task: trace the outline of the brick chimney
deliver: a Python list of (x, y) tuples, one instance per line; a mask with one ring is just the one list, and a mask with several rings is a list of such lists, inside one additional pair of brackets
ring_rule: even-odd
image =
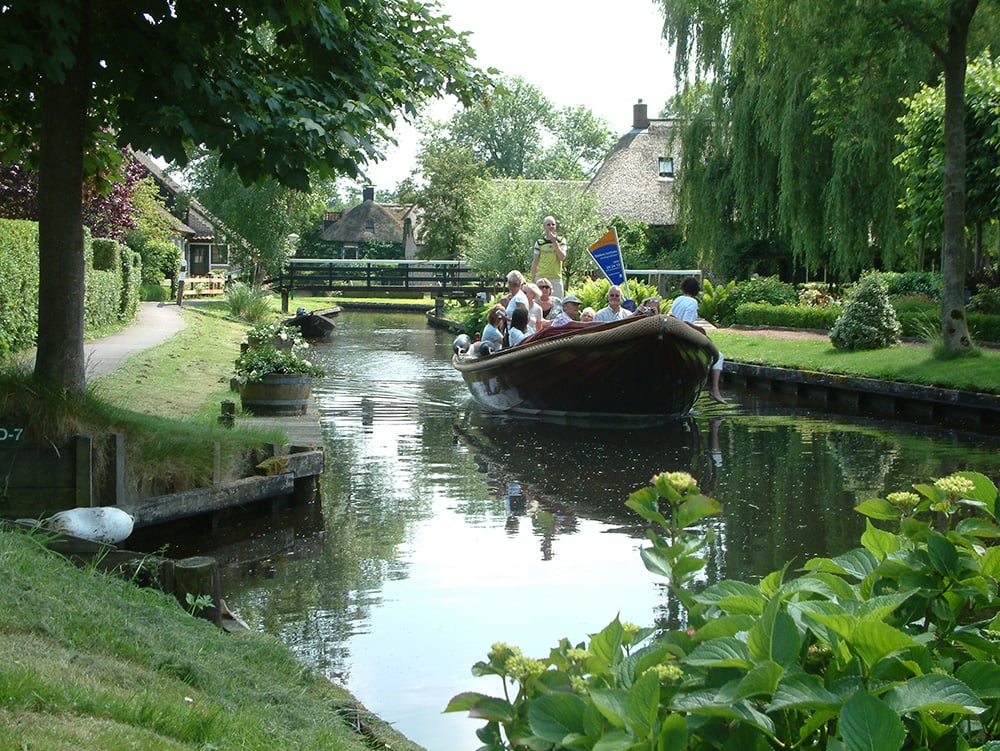
[(638, 130), (645, 130), (649, 128), (649, 122), (647, 106), (640, 98), (637, 103), (633, 105), (633, 129)]
[(375, 195), (375, 190), (374, 186), (365, 186), (363, 189), (363, 201), (374, 201)]

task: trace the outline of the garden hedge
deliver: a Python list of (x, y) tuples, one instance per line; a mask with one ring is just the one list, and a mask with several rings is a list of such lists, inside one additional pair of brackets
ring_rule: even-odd
[[(0, 219), (0, 357), (35, 346), (38, 322), (38, 226), (36, 222)], [(141, 263), (137, 254), (110, 239), (92, 239), (86, 229), (84, 233), (85, 277), (85, 326), (87, 333), (114, 329), (134, 319), (138, 310)]]

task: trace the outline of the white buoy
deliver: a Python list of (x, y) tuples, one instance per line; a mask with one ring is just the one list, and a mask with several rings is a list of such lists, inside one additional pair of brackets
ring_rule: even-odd
[(46, 529), (67, 534), (78, 538), (100, 543), (116, 544), (129, 537), (133, 531), (134, 517), (120, 508), (112, 507), (78, 507), (58, 512), (44, 521), (42, 526)]

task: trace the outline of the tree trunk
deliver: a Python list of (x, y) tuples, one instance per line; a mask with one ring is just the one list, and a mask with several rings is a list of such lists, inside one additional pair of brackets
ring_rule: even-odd
[(966, 249), (964, 239), (965, 215), (965, 173), (966, 151), (964, 123), (965, 107), (964, 95), (968, 30), (979, 0), (952, 0), (946, 48), (941, 55), (944, 68), (945, 92), (945, 160), (943, 202), (942, 286), (941, 315), (943, 341), (947, 348), (954, 351), (969, 349), (971, 345), (965, 311)]
[(74, 59), (61, 82), (49, 81), (41, 89), (41, 116), (38, 191), (39, 217), (39, 310), (37, 350), (34, 372), (35, 378), (53, 388), (81, 394), (85, 388), (85, 368), (83, 344), (85, 285), (82, 210), (83, 160), (85, 143), (90, 82), (88, 76), (87, 51), (89, 40), (89, 3), (82, 3), (79, 35), (74, 47)]

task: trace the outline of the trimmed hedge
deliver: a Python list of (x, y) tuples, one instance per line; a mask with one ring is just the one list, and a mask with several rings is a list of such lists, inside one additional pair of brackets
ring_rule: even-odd
[[(782, 305), (778, 306), (761, 303), (743, 303), (736, 308), (734, 324), (750, 326), (773, 326), (822, 330), (830, 330), (843, 310), (842, 306), (815, 307)], [(893, 301), (904, 337), (925, 337), (929, 331), (936, 332), (940, 325), (940, 312), (936, 305), (930, 309), (927, 304), (919, 305), (909, 302), (898, 304)], [(1000, 315), (967, 312), (968, 322), (974, 341), (988, 343), (1000, 343)]]
[[(35, 346), (38, 324), (38, 226), (36, 222), (0, 219), (0, 357)], [(89, 230), (84, 229), (85, 283), (85, 306), (84, 319), (87, 332), (115, 329), (134, 319), (138, 310), (141, 263), (139, 256), (115, 241), (103, 238), (91, 239)]]
[(38, 227), (36, 222), (0, 219), (0, 357), (34, 346), (38, 320)]
[(764, 303), (742, 303), (735, 310), (735, 323), (739, 325), (778, 326), (782, 327), (830, 330), (843, 310), (842, 306), (830, 306), (826, 307), (810, 306), (781, 305), (777, 306)]

